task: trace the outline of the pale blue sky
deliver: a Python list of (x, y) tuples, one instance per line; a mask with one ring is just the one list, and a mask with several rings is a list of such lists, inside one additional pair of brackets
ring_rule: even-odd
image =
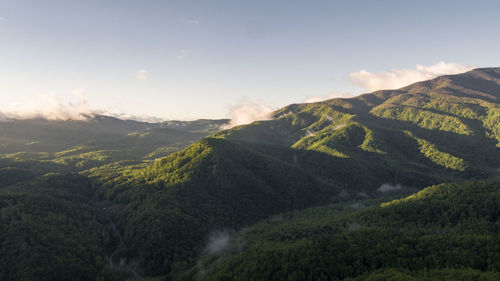
[[(194, 1), (102, 0), (98, 1), (0, 0), (0, 110), (12, 102), (34, 101), (36, 97), (50, 93), (69, 100), (76, 89), (83, 89), (91, 107), (105, 109), (112, 108), (133, 114), (147, 114), (169, 119), (225, 117), (232, 106), (245, 97), (276, 107), (302, 101), (309, 96), (326, 96), (332, 91), (355, 93), (363, 91), (348, 80), (349, 74), (365, 69), (373, 73), (393, 69), (414, 68), (416, 64), (431, 65), (441, 61), (478, 66), (500, 66), (500, 5), (495, 1), (260, 1)], [(146, 81), (137, 80), (139, 70), (145, 70)]]

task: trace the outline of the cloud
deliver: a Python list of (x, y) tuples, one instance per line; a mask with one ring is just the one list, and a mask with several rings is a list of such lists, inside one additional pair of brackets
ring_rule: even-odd
[(206, 246), (205, 247), (205, 252), (209, 254), (212, 254), (217, 253), (227, 248), (231, 239), (231, 235), (226, 231), (221, 231), (223, 232), (216, 232), (211, 234), (209, 238), (209, 240)]
[(376, 190), (382, 193), (384, 193), (396, 191), (401, 190), (403, 187), (399, 184), (393, 185), (389, 183), (385, 183), (383, 184)]
[(184, 21), (186, 22), (186, 23), (191, 25), (195, 25), (199, 24), (199, 21), (195, 19), (189, 19)]
[(148, 78), (148, 71), (145, 69), (141, 69), (136, 72), (136, 79), (140, 81), (146, 81)]
[(347, 98), (355, 96), (352, 94), (336, 92), (335, 90), (328, 95), (326, 96), (310, 96), (306, 98), (301, 102), (304, 103), (312, 103), (319, 102), (335, 98)]
[(1, 16), (0, 17), (0, 23), (4, 22), (5, 18)]
[(431, 79), (442, 75), (462, 73), (473, 69), (475, 67), (452, 63), (440, 62), (430, 66), (416, 65), (415, 69), (394, 69), (384, 72), (374, 73), (364, 70), (350, 74), (349, 77), (353, 83), (369, 91), (374, 91), (384, 89), (396, 89), (420, 81)]
[(179, 49), (179, 54), (176, 56), (178, 60), (179, 59), (184, 59), (189, 55), (189, 51), (186, 49), (181, 49), (180, 51)]
[(32, 101), (24, 103), (17, 102), (9, 104), (6, 108), (0, 110), (0, 121), (5, 121), (9, 119), (28, 119), (41, 118), (51, 120), (80, 120), (84, 121), (97, 115), (101, 115), (113, 117), (124, 120), (133, 120), (152, 123), (164, 121), (164, 119), (148, 115), (139, 115), (129, 114), (115, 108), (105, 109), (90, 109), (83, 89), (77, 89), (72, 91), (72, 95), (70, 96), (70, 100), (66, 100), (52, 93), (46, 95), (42, 95)]
[(84, 120), (93, 115), (92, 111), (89, 108), (83, 90), (74, 90), (72, 93), (74, 98), (77, 98), (77, 101), (65, 101), (59, 97), (52, 93), (47, 95), (42, 95), (36, 100), (26, 103), (20, 103), (18, 102), (9, 104), (5, 109), (0, 112), (0, 116), (3, 116), (3, 119), (25, 119), (42, 118), (50, 120)]
[(275, 110), (269, 106), (259, 102), (252, 101), (248, 99), (244, 99), (239, 103), (231, 108), (229, 113), (230, 121), (227, 125), (223, 126), (222, 129), (227, 129), (231, 128), (235, 126), (246, 124), (256, 121), (261, 120), (267, 120), (271, 119), (271, 113)]

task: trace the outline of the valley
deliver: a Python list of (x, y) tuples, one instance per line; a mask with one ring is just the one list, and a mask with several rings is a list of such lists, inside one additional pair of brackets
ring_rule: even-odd
[(124, 280), (128, 278), (171, 280), (500, 280), (500, 171), (500, 68), (479, 68), (462, 74), (442, 76), (394, 90), (382, 90), (350, 98), (337, 98), (319, 102), (292, 104), (274, 111), (271, 119), (221, 130), (230, 120), (169, 121), (160, 123), (127, 121), (105, 116), (94, 116), (85, 121), (32, 119), (0, 121), (0, 280), (76, 280)]

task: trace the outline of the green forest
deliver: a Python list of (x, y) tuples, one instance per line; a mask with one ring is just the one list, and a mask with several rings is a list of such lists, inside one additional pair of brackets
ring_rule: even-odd
[(463, 74), (443, 76), (395, 90), (378, 91), (351, 98), (339, 98), (313, 103), (292, 104), (275, 111), (271, 119), (221, 130), (228, 120), (169, 121), (158, 123), (127, 121), (98, 115), (86, 121), (8, 120), (0, 122), (0, 280), (312, 280), (500, 280), (500, 68), (480, 68)]

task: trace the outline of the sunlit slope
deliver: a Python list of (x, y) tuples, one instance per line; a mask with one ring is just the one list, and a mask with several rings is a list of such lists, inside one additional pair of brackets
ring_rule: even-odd
[(179, 280), (188, 280), (194, 276), (202, 277), (206, 280), (338, 280), (358, 277), (354, 280), (497, 280), (500, 276), (500, 243), (498, 239), (500, 208), (500, 184), (498, 180), (480, 182), (468, 182), (460, 184), (443, 184), (429, 187), (407, 198), (384, 203), (377, 207), (367, 207), (360, 203), (345, 206), (345, 210), (340, 211), (334, 207), (323, 207), (272, 217), (249, 228), (234, 237), (225, 249), (214, 255), (206, 257), (192, 270), (179, 275)]
[[(401, 89), (376, 92), (349, 99), (333, 99), (318, 103), (290, 105), (275, 112), (273, 120), (263, 121), (219, 132), (215, 136), (251, 145), (260, 150), (279, 157), (323, 178), (341, 183), (349, 189), (373, 190), (386, 181), (420, 188), (428, 184), (462, 178), (479, 178), (497, 174), (500, 164), (500, 68), (476, 69), (465, 74), (445, 76), (428, 81), (420, 82)], [(283, 148), (291, 149), (289, 153), (282, 153)]]
[(113, 203), (126, 246), (119, 252), (121, 256), (138, 261), (146, 274), (164, 274), (169, 272), (174, 263), (190, 261), (202, 248), (210, 232), (228, 228), (239, 228), (275, 213), (288, 210), (299, 209), (331, 201), (338, 191), (335, 187), (319, 181), (297, 167), (264, 154), (224, 139), (207, 138), (181, 151), (157, 160), (151, 165), (124, 168), (120, 170), (102, 168), (90, 170), (88, 175), (104, 183), (100, 195)]
[(69, 120), (65, 121), (36, 119), (24, 120), (9, 120), (0, 122), (0, 169), (22, 166), (26, 167), (36, 162), (47, 167), (61, 166), (69, 170), (80, 171), (118, 161), (140, 161), (158, 158), (180, 150), (189, 145), (218, 130), (221, 125), (225, 124), (228, 120), (169, 121), (160, 123), (149, 123), (124, 120), (102, 116), (95, 116), (84, 121)]
[[(275, 112), (273, 119), (218, 132), (178, 152), (148, 164), (134, 165), (116, 163), (89, 170), (86, 174), (102, 184), (98, 195), (112, 203), (128, 246), (120, 250), (120, 256), (139, 263), (141, 270), (147, 274), (165, 274), (188, 266), (203, 248), (204, 242), (211, 232), (227, 228), (236, 229), (269, 215), (288, 210), (358, 198), (379, 197), (390, 191), (412, 192), (431, 184), (497, 176), (500, 165), (500, 153), (498, 147), (498, 103), (500, 88), (497, 84), (500, 71), (496, 69), (480, 69), (461, 75), (445, 76), (430, 81), (420, 82), (398, 90), (380, 91), (350, 99), (335, 99), (319, 103), (290, 105)], [(390, 237), (392, 232), (376, 232), (381, 237)]]

